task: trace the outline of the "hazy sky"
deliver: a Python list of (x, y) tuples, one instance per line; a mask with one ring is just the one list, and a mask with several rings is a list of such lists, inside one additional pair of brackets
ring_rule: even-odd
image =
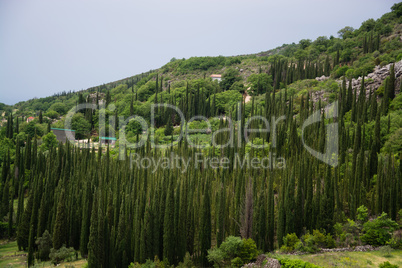
[(36, 97), (45, 97), (57, 92), (83, 89), (123, 78), (160, 67), (173, 58), (188, 58), (192, 56), (226, 56), (261, 52), (288, 43), (297, 42), (301, 39), (315, 39), (319, 36), (337, 36), (337, 31), (345, 26), (359, 27), (363, 21), (372, 18), (378, 19), (382, 14), (390, 11), (390, 6), (399, 1), (385, 0), (342, 0), (334, 1), (312, 0), (271, 1), (255, 0), (244, 1), (236, 0), (164, 0), (131, 1), (125, 0), (0, 0), (0, 102), (10, 104)]

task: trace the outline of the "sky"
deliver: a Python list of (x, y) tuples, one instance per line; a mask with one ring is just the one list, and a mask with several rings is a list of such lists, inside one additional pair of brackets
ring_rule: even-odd
[(75, 91), (110, 82), (161, 67), (172, 58), (188, 58), (194, 56), (227, 56), (256, 53), (304, 39), (314, 40), (319, 36), (337, 36), (337, 31), (346, 26), (359, 28), (362, 22), (370, 18), (376, 19), (390, 10), (391, 5), (399, 1), (385, 0), (340, 0), (334, 1), (312, 0), (290, 0), (286, 1), (258, 0), (163, 0), (150, 0), (144, 1), (122, 0), (0, 0), (0, 103), (13, 104), (36, 97), (46, 97), (62, 91)]

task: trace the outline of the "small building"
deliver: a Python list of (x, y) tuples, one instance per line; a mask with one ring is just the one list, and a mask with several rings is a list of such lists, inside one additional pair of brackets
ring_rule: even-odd
[(101, 144), (108, 144), (115, 145), (117, 139), (114, 137), (100, 137), (99, 141), (100, 141)]
[(31, 116), (32, 117), (28, 117), (26, 121), (28, 123), (34, 120), (35, 118)]
[(221, 80), (221, 75), (219, 74), (213, 74), (210, 76), (214, 82), (216, 79), (219, 83)]
[(68, 137), (68, 136), (73, 137), (74, 141), (75, 139), (75, 130), (67, 129), (55, 128), (51, 128), (51, 131), (55, 134), (58, 141), (64, 143), (67, 141)]

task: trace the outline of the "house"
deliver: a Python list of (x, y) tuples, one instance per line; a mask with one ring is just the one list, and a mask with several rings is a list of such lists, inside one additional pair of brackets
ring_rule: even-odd
[(114, 145), (115, 144), (117, 139), (114, 137), (100, 137), (99, 141), (100, 141), (101, 144), (110, 144)]
[(72, 136), (75, 141), (75, 130), (67, 129), (55, 128), (51, 128), (51, 131), (55, 134), (58, 141), (64, 143), (65, 143), (68, 138), (67, 135)]
[(221, 80), (221, 75), (219, 74), (213, 74), (210, 76), (214, 82), (216, 79), (219, 83)]
[(28, 123), (34, 120), (35, 118), (31, 116), (32, 117), (28, 117), (26, 121)]

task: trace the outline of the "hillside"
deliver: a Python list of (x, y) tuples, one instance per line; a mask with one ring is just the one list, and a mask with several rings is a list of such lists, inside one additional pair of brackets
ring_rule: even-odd
[[(0, 131), (0, 238), (16, 239), (18, 251), (27, 251), (27, 264), (54, 262), (59, 263), (74, 256), (87, 259), (89, 267), (191, 266), (204, 267), (240, 267), (255, 260), (260, 253), (279, 251), (283, 253), (317, 253), (323, 248), (354, 248), (358, 246), (382, 247), (399, 255), (402, 247), (402, 3), (398, 3), (378, 20), (368, 19), (357, 30), (347, 26), (339, 31), (339, 37), (320, 37), (315, 40), (303, 40), (260, 53), (229, 57), (194, 57), (187, 59), (174, 59), (158, 69), (78, 92), (62, 92), (49, 97), (20, 102), (12, 106), (0, 105), (2, 124)], [(59, 142), (60, 132), (72, 134), (70, 142)], [(221, 75), (221, 80), (211, 79), (212, 74)]]

